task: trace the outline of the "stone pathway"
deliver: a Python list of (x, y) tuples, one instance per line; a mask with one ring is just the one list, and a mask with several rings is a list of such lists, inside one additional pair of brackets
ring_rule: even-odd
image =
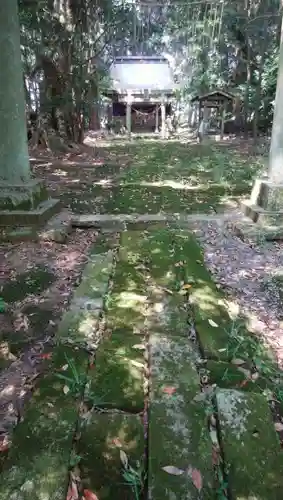
[[(282, 466), (282, 453), (267, 401), (263, 394), (265, 380), (248, 380), (233, 361), (241, 356), (241, 350), (231, 333), (235, 327), (223, 304), (223, 297), (204, 266), (201, 251), (192, 233), (185, 229), (151, 220), (147, 228), (102, 234), (92, 250), (80, 284), (75, 292), (69, 309), (65, 314), (58, 329), (47, 375), (39, 380), (22, 422), (15, 429), (12, 447), (5, 462), (0, 483), (0, 500), (65, 500), (69, 482), (69, 500), (76, 500), (76, 490), (87, 499), (135, 500), (238, 499), (281, 499), (283, 491)], [(233, 373), (238, 377), (238, 388), (227, 388), (227, 375)], [(240, 325), (242, 335), (249, 335)]]

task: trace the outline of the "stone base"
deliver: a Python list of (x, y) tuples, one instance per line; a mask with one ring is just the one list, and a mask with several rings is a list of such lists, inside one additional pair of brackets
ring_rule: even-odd
[(251, 196), (249, 200), (244, 200), (241, 204), (242, 211), (245, 217), (242, 221), (238, 221), (234, 226), (234, 232), (243, 239), (254, 240), (279, 240), (283, 239), (283, 184), (274, 184), (266, 178), (256, 180), (252, 190)]
[(36, 225), (11, 227), (0, 228), (0, 241), (13, 242), (28, 240), (29, 241), (35, 241), (42, 240), (53, 241), (57, 243), (65, 243), (72, 230), (72, 215), (69, 211), (63, 210), (62, 211), (50, 218), (45, 225), (40, 227)]
[(267, 225), (259, 223), (256, 224), (252, 222), (252, 220), (244, 216), (243, 219), (239, 221), (235, 221), (232, 225), (228, 224), (236, 236), (249, 243), (259, 244), (265, 241), (276, 241), (283, 240), (283, 224), (277, 226)]
[(0, 211), (0, 226), (5, 227), (10, 226), (14, 227), (31, 226), (38, 226), (43, 224), (53, 215), (59, 211), (60, 205), (60, 201), (56, 199), (52, 199), (50, 198), (38, 205), (36, 209), (30, 210), (6, 210)]
[(0, 182), (0, 212), (5, 211), (23, 211), (34, 210), (39, 204), (48, 199), (48, 192), (46, 187), (43, 181), (36, 179), (32, 179), (27, 183), (17, 184), (13, 185), (5, 182)]
[(251, 200), (245, 200), (241, 202), (241, 208), (244, 215), (249, 218), (255, 223), (261, 222), (263, 224), (272, 225), (276, 225), (281, 223), (283, 226), (283, 210), (275, 211), (268, 210), (263, 208), (259, 205), (253, 204)]

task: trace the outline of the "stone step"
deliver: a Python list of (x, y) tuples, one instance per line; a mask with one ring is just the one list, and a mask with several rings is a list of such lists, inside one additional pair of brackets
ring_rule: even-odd
[[(103, 234), (99, 240), (95, 243), (90, 252), (87, 264), (84, 269), (80, 284), (75, 291), (68, 310), (64, 315), (59, 325), (56, 335), (57, 342), (72, 343), (92, 349), (97, 344), (98, 338), (97, 330), (104, 304), (104, 300), (108, 287), (109, 279), (112, 272), (114, 260), (114, 250), (110, 248), (104, 247)], [(112, 240), (117, 241), (113, 235)], [(96, 253), (101, 251), (104, 253)]]
[[(78, 442), (77, 449), (77, 453), (81, 457), (80, 464), (81, 477), (83, 489), (88, 489), (97, 495), (97, 498), (107, 500), (129, 500), (141, 498), (139, 495), (144, 485), (144, 480), (143, 473), (144, 469), (145, 447), (144, 432), (141, 417), (116, 413), (99, 413), (93, 412), (90, 418), (82, 422), (81, 431), (81, 436)], [(131, 484), (127, 483), (124, 474), (126, 470), (121, 460), (121, 452), (126, 453), (125, 459), (128, 460), (128, 465), (137, 473), (141, 473), (141, 483), (132, 475), (136, 482)]]
[(45, 225), (42, 229), (38, 231), (38, 238), (44, 240), (50, 241), (54, 241), (58, 243), (65, 243), (69, 234), (71, 233), (72, 229), (72, 220), (73, 214), (68, 210), (65, 209), (60, 212), (49, 219)]
[(269, 500), (278, 500), (283, 498), (283, 455), (266, 398), (260, 394), (248, 393), (230, 389), (218, 389), (216, 396), (220, 427), (220, 434), (228, 481), (228, 486), (232, 500), (237, 500), (241, 498), (251, 498)]
[(34, 226), (38, 226), (48, 220), (52, 216), (57, 213), (60, 207), (60, 201), (56, 199), (52, 199), (50, 198), (38, 205), (36, 209), (32, 210), (4, 210), (0, 211), (0, 226), (16, 226), (21, 227)]
[(83, 391), (83, 386), (77, 386), (78, 392), (71, 390), (67, 393), (65, 388), (67, 383), (63, 380), (58, 378), (55, 372), (64, 369), (61, 373), (72, 379), (73, 374), (69, 363), (70, 359), (76, 367), (78, 377), (82, 379), (86, 374), (88, 359), (87, 354), (83, 351), (60, 346), (55, 348), (52, 358), (51, 374), (41, 378), (35, 388), (32, 398), (25, 409), (24, 420), (18, 424), (13, 434), (12, 446), (4, 463), (0, 478), (0, 496), (1, 500), (19, 499), (24, 500), (42, 500), (43, 498), (65, 500), (68, 482), (70, 460), (74, 436), (79, 415), (79, 404)]
[(149, 224), (154, 223), (188, 223), (196, 221), (220, 221), (234, 219), (240, 216), (237, 214), (210, 215), (200, 214), (189, 215), (180, 213), (172, 214), (144, 214), (121, 214), (117, 215), (107, 214), (91, 214), (73, 215), (72, 222), (73, 226), (78, 227), (116, 227), (120, 228), (119, 224), (141, 224), (145, 223)]
[[(187, 338), (173, 336), (168, 336), (151, 333), (149, 339), (151, 384), (149, 414), (149, 470), (148, 474), (149, 498), (156, 500), (187, 499), (196, 500), (200, 498), (207, 500), (214, 498), (213, 487), (212, 451), (212, 445), (208, 431), (207, 418), (204, 404), (193, 400), (200, 391), (199, 376), (195, 366), (195, 356)], [(202, 480), (201, 492), (194, 483), (191, 476), (193, 472), (201, 476)], [(169, 466), (179, 469), (179, 475), (171, 474), (165, 470)]]

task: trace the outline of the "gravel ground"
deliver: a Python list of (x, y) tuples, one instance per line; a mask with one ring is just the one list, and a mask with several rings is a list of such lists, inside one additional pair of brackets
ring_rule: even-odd
[(283, 309), (278, 288), (273, 285), (271, 279), (275, 275), (283, 275), (283, 242), (272, 242), (254, 247), (235, 236), (227, 223), (220, 220), (211, 222), (205, 221), (199, 221), (194, 224), (195, 235), (203, 247), (205, 262), (215, 279), (225, 291), (227, 297), (235, 303), (240, 314), (248, 318), (249, 327), (256, 333), (260, 334), (262, 338), (272, 349), (281, 368), (283, 364)]

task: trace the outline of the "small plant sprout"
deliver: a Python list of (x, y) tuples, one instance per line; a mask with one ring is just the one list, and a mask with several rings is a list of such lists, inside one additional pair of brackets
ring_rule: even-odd
[(85, 373), (79, 373), (72, 359), (70, 359), (65, 353), (65, 357), (69, 368), (70, 368), (71, 372), (70, 376), (65, 375), (61, 373), (57, 373), (56, 376), (62, 380), (67, 384), (64, 386), (63, 391), (67, 395), (69, 392), (75, 396), (81, 395), (84, 389), (85, 385), (87, 381), (87, 377)]
[(135, 500), (139, 500), (141, 491), (143, 490), (144, 482), (144, 469), (140, 461), (136, 461), (136, 468), (132, 467), (129, 463), (128, 457), (124, 451), (120, 449), (120, 458), (123, 468), (122, 474), (126, 484), (130, 487), (134, 495)]

